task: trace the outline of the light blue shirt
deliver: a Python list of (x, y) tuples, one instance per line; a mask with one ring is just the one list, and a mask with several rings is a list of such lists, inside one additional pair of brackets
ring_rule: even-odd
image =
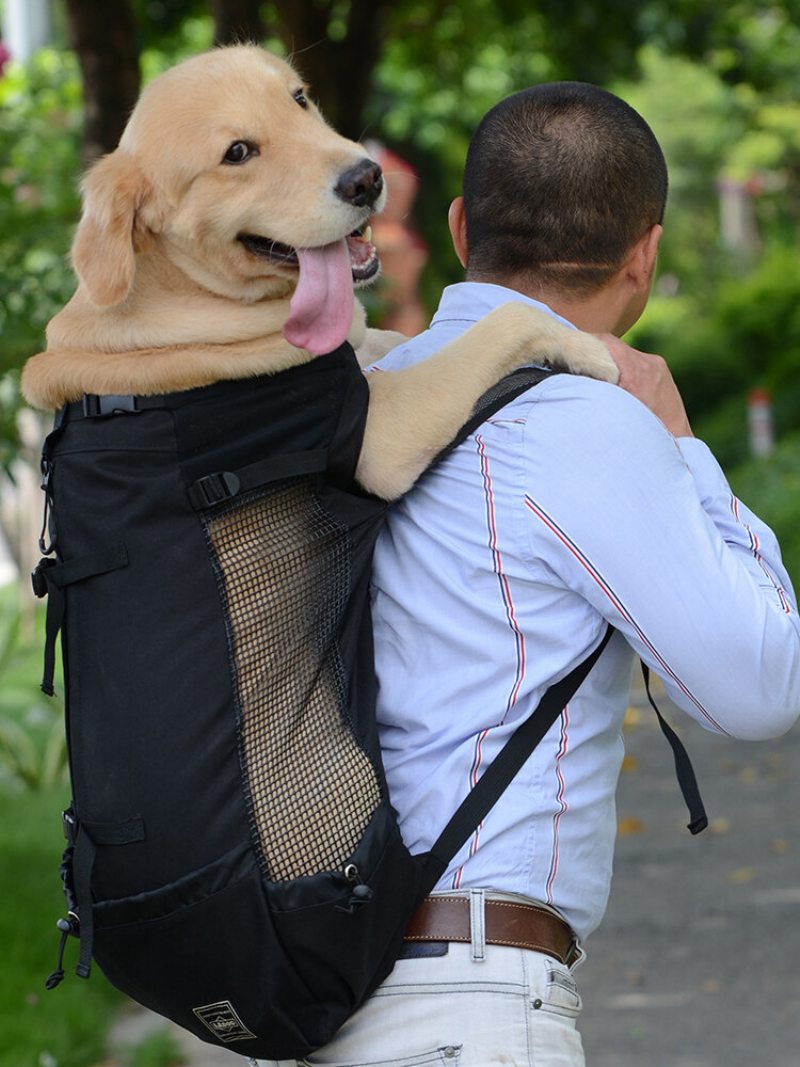
[[(579, 376), (555, 375), (507, 405), (430, 472), (393, 509), (376, 549), (373, 574), (379, 728), (390, 792), (405, 841), (414, 853), (429, 848), (457, 806), (521, 719), (536, 707), (545, 689), (588, 656), (610, 621), (618, 631), (590, 676), (488, 817), (456, 858), (438, 888), (482, 887), (527, 895), (559, 910), (582, 939), (597, 927), (607, 904), (616, 826), (614, 797), (623, 751), (622, 727), (634, 657), (639, 655), (663, 679), (671, 699), (705, 727), (750, 740), (784, 733), (800, 714), (800, 630), (794, 594), (773, 533), (734, 496), (708, 447), (694, 438), (675, 439), (643, 404), (618, 387)], [(528, 299), (498, 285), (463, 283), (446, 288), (430, 329), (385, 356), (380, 368), (397, 369), (427, 358), (503, 301)]]

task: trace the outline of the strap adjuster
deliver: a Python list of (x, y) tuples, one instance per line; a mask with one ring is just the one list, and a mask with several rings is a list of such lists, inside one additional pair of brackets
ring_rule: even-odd
[(35, 596), (40, 599), (48, 595), (48, 586), (46, 572), (48, 569), (57, 565), (57, 560), (49, 558), (41, 559), (31, 575), (32, 588)]
[(120, 414), (138, 413), (140, 409), (137, 404), (137, 398), (132, 395), (106, 395), (84, 394), (82, 401), (83, 413), (85, 417), (90, 418)]
[(237, 475), (229, 471), (210, 473), (196, 481), (187, 489), (190, 502), (195, 509), (202, 509), (214, 506), (225, 501), (238, 494), (241, 488), (241, 483)]

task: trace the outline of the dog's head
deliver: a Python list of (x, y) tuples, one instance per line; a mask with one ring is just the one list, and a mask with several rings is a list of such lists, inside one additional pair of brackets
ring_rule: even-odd
[(124, 302), (135, 282), (138, 255), (156, 251), (198, 286), (229, 299), (250, 302), (294, 292), (285, 334), (291, 343), (314, 352), (330, 351), (345, 338), (353, 313), (353, 284), (371, 279), (378, 270), (377, 254), (363, 231), (371, 214), (382, 207), (385, 197), (381, 171), (359, 145), (340, 136), (326, 124), (292, 66), (252, 45), (219, 49), (185, 61), (153, 80), (144, 90), (115, 152), (98, 161), (83, 183), (84, 209), (72, 249), (73, 264), (88, 298), (100, 308)]

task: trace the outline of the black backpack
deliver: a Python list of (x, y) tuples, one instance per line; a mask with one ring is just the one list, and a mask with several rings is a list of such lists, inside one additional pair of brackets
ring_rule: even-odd
[[(93, 958), (115, 987), (207, 1041), (259, 1059), (294, 1059), (324, 1045), (393, 968), (409, 918), (577, 689), (611, 634), (580, 667), (552, 689), (483, 776), (429, 853), (413, 857), (402, 843), (384, 779), (375, 727), (375, 689), (368, 587), (372, 549), (387, 507), (353, 482), (368, 404), (368, 387), (348, 344), (334, 353), (277, 374), (151, 398), (87, 396), (61, 410), (44, 446), (42, 465), (47, 516), (34, 589), (48, 598), (44, 690), (52, 693), (56, 638), (61, 630), (72, 804), (63, 816), (68, 842), (61, 868), (67, 903), (57, 966), (47, 986), (59, 983), (68, 935), (81, 939), (77, 974), (88, 978)], [(453, 446), (491, 413), (548, 373), (530, 369), (515, 373), (486, 394)]]

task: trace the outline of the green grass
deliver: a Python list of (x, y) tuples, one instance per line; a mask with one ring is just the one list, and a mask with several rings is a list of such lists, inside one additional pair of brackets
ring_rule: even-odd
[[(63, 721), (63, 703), (60, 695), (49, 699), (40, 690), (43, 663), (44, 625), (45, 616), (44, 605), (37, 605), (35, 614), (23, 616), (20, 610), (19, 588), (15, 583), (0, 588), (0, 788), (23, 785), (33, 789), (53, 787), (66, 782), (66, 757)], [(61, 689), (59, 668), (57, 672), (59, 695)]]
[(60, 813), (67, 799), (64, 788), (41, 791), (0, 792), (2, 815), (0, 822), (0, 942), (0, 1067), (93, 1067), (104, 1059), (107, 1030), (123, 999), (96, 969), (88, 981), (75, 976), (72, 970), (77, 959), (77, 942), (70, 938), (65, 959), (66, 978), (56, 990), (46, 991), (43, 981), (55, 967), (59, 935), (55, 923), (65, 910), (58, 871), (63, 846)]
[(734, 492), (764, 521), (772, 528), (779, 540), (785, 565), (796, 591), (800, 596), (800, 433), (795, 433), (780, 440), (772, 455), (766, 459), (754, 459), (730, 472), (729, 477)]
[[(55, 923), (65, 912), (58, 867), (65, 844), (61, 828), (61, 812), (70, 800), (64, 765), (63, 700), (44, 697), (40, 690), (44, 633), (44, 605), (38, 605), (34, 619), (20, 626), (18, 585), (0, 586), (0, 901), (0, 1067), (99, 1067), (107, 1058), (107, 1034), (119, 1010), (129, 1001), (113, 989), (96, 966), (88, 982), (73, 974), (78, 955), (78, 941), (69, 938), (64, 961), (65, 979), (55, 990), (46, 991), (44, 981), (55, 968), (60, 935)], [(174, 1039), (166, 1029), (147, 1035), (135, 1048), (125, 1050), (120, 1061), (127, 1067), (172, 1067), (185, 1062)], [(56, 692), (61, 695), (63, 687), (59, 663), (56, 672)]]

